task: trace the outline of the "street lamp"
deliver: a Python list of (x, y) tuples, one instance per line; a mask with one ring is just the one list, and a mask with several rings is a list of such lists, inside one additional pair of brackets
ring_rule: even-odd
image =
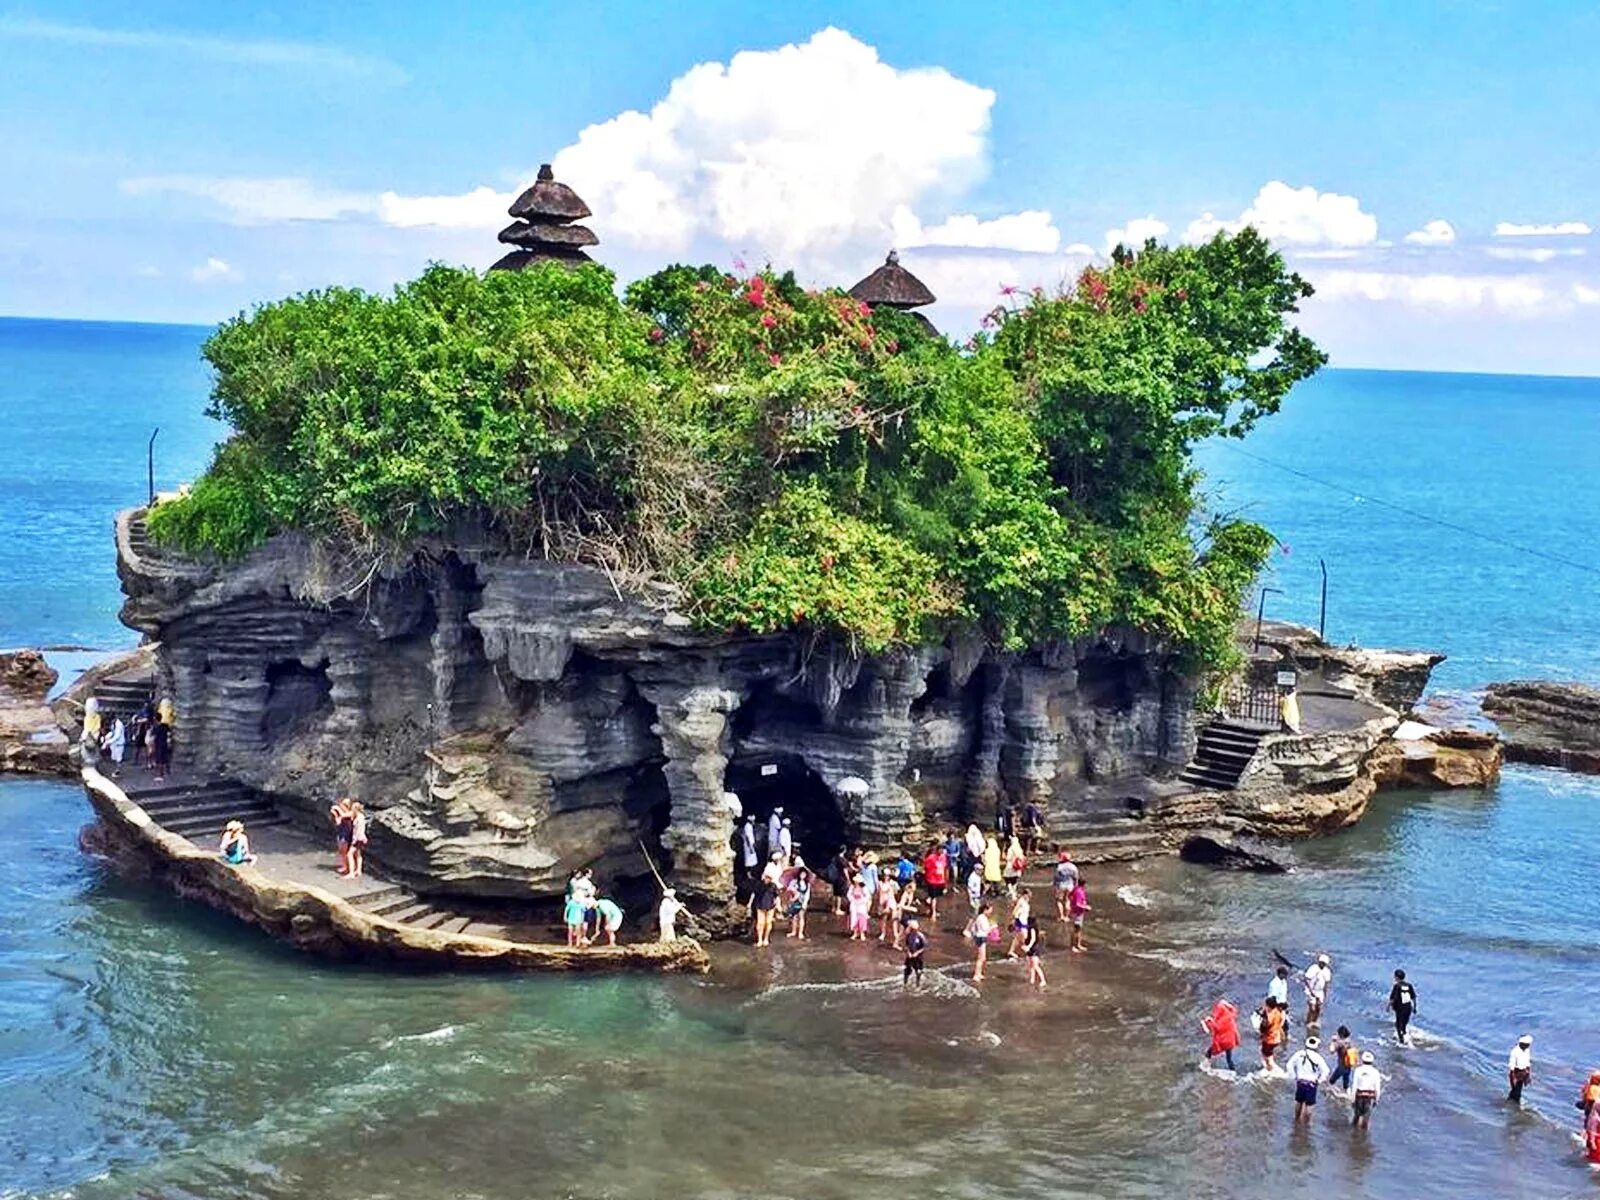
[(1258, 611), (1253, 650), (1259, 650), (1264, 611), (1265, 598), (1268, 593), (1283, 594), (1281, 589), (1263, 586), (1260, 591), (1260, 596), (1258, 604)]

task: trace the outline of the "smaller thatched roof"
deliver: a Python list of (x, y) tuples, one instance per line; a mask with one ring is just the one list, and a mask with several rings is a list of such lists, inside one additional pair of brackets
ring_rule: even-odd
[(541, 219), (558, 223), (564, 223), (592, 216), (588, 206), (569, 186), (555, 181), (550, 164), (542, 164), (539, 170), (536, 182), (519, 196), (508, 209), (510, 216), (520, 219)]
[(899, 309), (910, 309), (934, 303), (936, 298), (920, 280), (899, 264), (897, 252), (890, 250), (884, 264), (849, 289), (850, 296), (872, 305), (883, 305)]
[(526, 222), (518, 221), (508, 226), (499, 233), (498, 240), (503, 243), (521, 246), (531, 249), (554, 246), (582, 247), (598, 244), (598, 238), (590, 229), (581, 225), (561, 225), (544, 222)]

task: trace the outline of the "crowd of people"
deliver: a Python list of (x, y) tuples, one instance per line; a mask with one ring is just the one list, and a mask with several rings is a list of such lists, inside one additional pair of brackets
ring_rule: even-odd
[[(1262, 1072), (1291, 1078), (1295, 1087), (1295, 1123), (1309, 1122), (1323, 1084), (1352, 1103), (1352, 1127), (1366, 1129), (1384, 1090), (1374, 1051), (1360, 1048), (1349, 1026), (1339, 1024), (1328, 1050), (1333, 1062), (1323, 1055), (1319, 1033), (1333, 978), (1331, 958), (1324, 952), (1300, 973), (1299, 981), (1305, 999), (1305, 1036), (1300, 1047), (1281, 1064), (1277, 1060), (1289, 1042), (1291, 967), (1286, 961), (1277, 967), (1261, 1003), (1250, 1018), (1258, 1039)], [(1238, 1071), (1234, 1053), (1241, 1045), (1237, 1007), (1227, 998), (1218, 998), (1201, 1024), (1211, 1039), (1203, 1062), (1209, 1065), (1221, 1058), (1229, 1070)], [(1404, 969), (1395, 969), (1387, 1003), (1398, 1047), (1410, 1045), (1410, 1026), (1418, 1006), (1417, 990)], [(1600, 1072), (1593, 1071), (1575, 1103), (1583, 1115), (1583, 1138), (1589, 1162), (1600, 1164)], [(1533, 1076), (1532, 1036), (1524, 1033), (1513, 1046), (1507, 1060), (1508, 1102), (1519, 1105)]]
[(170, 698), (162, 698), (159, 703), (147, 701), (126, 720), (113, 713), (108, 720), (97, 698), (91, 697), (85, 704), (83, 725), (79, 740), (79, 750), (84, 766), (96, 766), (106, 758), (112, 763), (112, 777), (120, 777), (124, 763), (143, 768), (153, 774), (155, 783), (162, 782), (170, 769), (173, 733), (176, 721), (175, 706)]

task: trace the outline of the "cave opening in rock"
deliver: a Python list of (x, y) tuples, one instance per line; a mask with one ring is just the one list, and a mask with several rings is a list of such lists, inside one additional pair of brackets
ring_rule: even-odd
[(1087, 706), (1123, 713), (1132, 707), (1144, 683), (1144, 665), (1136, 655), (1094, 655), (1083, 659), (1078, 666), (1078, 692)]
[(331, 685), (327, 672), (327, 659), (310, 668), (295, 659), (269, 663), (266, 669), (267, 694), (261, 711), (260, 726), (264, 742), (269, 745), (291, 735), (309, 723), (332, 711)]
[(790, 819), (794, 842), (810, 867), (819, 870), (846, 840), (847, 828), (835, 798), (821, 778), (796, 754), (746, 755), (731, 759), (725, 775), (725, 788), (739, 796), (744, 812), (754, 816), (758, 827), (764, 830), (768, 816), (778, 805), (784, 807), (784, 816)]

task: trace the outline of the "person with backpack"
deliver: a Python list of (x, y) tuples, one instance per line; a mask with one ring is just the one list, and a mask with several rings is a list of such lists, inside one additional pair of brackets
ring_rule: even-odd
[(1388, 1006), (1394, 1015), (1396, 1035), (1399, 1044), (1407, 1045), (1408, 1027), (1417, 1007), (1416, 989), (1407, 980), (1404, 969), (1396, 969), (1394, 973), (1394, 983), (1389, 997)]
[(1353, 1042), (1351, 1032), (1347, 1026), (1340, 1025), (1337, 1030), (1331, 1048), (1334, 1058), (1334, 1067), (1328, 1079), (1330, 1087), (1341, 1091), (1349, 1089), (1354, 1069), (1359, 1063), (1359, 1055)]

